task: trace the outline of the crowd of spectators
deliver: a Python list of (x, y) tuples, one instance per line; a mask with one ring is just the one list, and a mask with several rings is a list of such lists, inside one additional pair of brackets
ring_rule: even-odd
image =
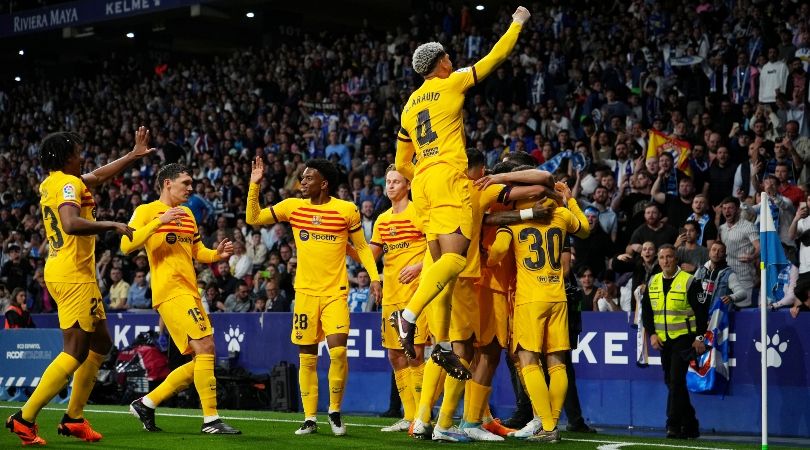
[[(805, 2), (740, 0), (565, 2), (555, 1), (529, 5), (533, 15), (510, 59), (488, 78), (469, 91), (464, 108), (467, 144), (484, 152), (490, 167), (510, 153), (525, 153), (571, 185), (592, 226), (591, 238), (573, 241), (575, 267), (588, 298), (582, 309), (634, 310), (634, 294), (658, 268), (654, 249), (665, 243), (676, 244), (685, 271), (707, 266), (712, 242), (722, 240), (737, 282), (749, 294), (733, 297), (737, 308), (755, 304), (758, 205), (763, 190), (774, 200), (773, 213), (785, 248), (798, 270), (798, 279), (810, 274), (810, 219), (806, 219), (810, 124), (806, 115), (810, 61), (810, 8)], [(235, 242), (235, 254), (225, 263), (197, 266), (201, 292), (209, 311), (290, 311), (297, 254), (288, 226), (281, 224), (253, 229), (244, 220), (251, 157), (262, 154), (268, 169), (260, 192), (263, 206), (297, 195), (303, 164), (308, 158), (327, 157), (339, 166), (342, 180), (333, 195), (357, 203), (368, 238), (374, 218), (389, 205), (383, 193), (385, 169), (394, 159), (401, 106), (421, 80), (411, 67), (410, 55), (418, 44), (432, 39), (444, 43), (456, 68), (467, 66), (483, 56), (507, 27), (512, 9), (506, 5), (486, 13), (433, 1), (395, 29), (347, 28), (344, 33), (304, 32), (298, 39), (238, 50), (227, 56), (195, 59), (113, 54), (98, 63), (93, 75), (79, 78), (44, 76), (31, 78), (0, 94), (0, 305), (5, 306), (15, 289), (24, 289), (30, 312), (56, 311), (41, 275), (48, 244), (38, 203), (38, 185), (45, 175), (37, 158), (39, 142), (47, 133), (67, 128), (85, 137), (84, 170), (88, 171), (115, 159), (133, 145), (135, 126), (148, 126), (160, 151), (95, 192), (98, 219), (127, 221), (136, 205), (154, 200), (153, 178), (169, 147), (180, 147), (196, 184), (189, 203), (208, 247), (226, 237)], [(114, 235), (97, 239), (97, 273), (109, 309), (137, 311), (150, 308), (149, 267), (144, 254), (121, 256)], [(691, 151), (686, 167), (667, 153), (647, 158), (647, 139), (655, 129), (689, 144)], [(350, 261), (352, 310), (372, 310), (367, 301), (367, 277)], [(795, 306), (791, 296), (778, 305)]]

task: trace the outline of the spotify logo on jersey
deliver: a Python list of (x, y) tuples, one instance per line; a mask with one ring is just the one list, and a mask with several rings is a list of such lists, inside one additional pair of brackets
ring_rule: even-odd
[(172, 244), (176, 243), (177, 239), (177, 235), (174, 233), (170, 233), (172, 232), (168, 233), (167, 234), (165, 238), (165, 239), (168, 244)]
[(305, 241), (309, 240), (309, 232), (306, 230), (301, 230), (299, 234), (299, 238), (303, 241)]

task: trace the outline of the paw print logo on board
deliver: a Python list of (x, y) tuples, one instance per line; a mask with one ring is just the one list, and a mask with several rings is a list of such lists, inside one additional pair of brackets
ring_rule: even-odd
[(760, 354), (765, 350), (766, 360), (766, 366), (778, 368), (782, 366), (782, 358), (781, 354), (785, 353), (788, 347), (789, 340), (783, 341), (779, 334), (778, 329), (773, 336), (766, 336), (765, 343), (755, 341), (755, 347)]
[(229, 330), (224, 333), (225, 340), (228, 345), (228, 352), (239, 352), (241, 348), (241, 344), (244, 340), (245, 334), (239, 330), (239, 325), (235, 328), (229, 326)]

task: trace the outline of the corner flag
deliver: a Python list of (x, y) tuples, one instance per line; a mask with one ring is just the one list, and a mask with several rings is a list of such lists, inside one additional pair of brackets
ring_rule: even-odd
[(762, 193), (760, 204), (760, 253), (761, 267), (764, 271), (764, 277), (761, 281), (765, 286), (768, 299), (778, 299), (783, 297), (783, 291), (786, 287), (785, 278), (779, 276), (780, 272), (790, 264), (786, 257), (777, 231), (775, 227), (770, 205), (770, 200), (766, 194)]

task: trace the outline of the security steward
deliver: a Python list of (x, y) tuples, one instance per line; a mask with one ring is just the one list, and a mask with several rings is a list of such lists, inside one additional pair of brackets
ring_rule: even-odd
[(686, 376), (690, 360), (705, 352), (704, 335), (707, 329), (708, 315), (708, 303), (700, 296), (702, 289), (699, 282), (694, 282), (693, 276), (679, 268), (675, 248), (668, 243), (658, 249), (658, 262), (663, 272), (652, 275), (642, 300), (642, 316), (643, 324), (650, 337), (650, 345), (660, 352), (665, 383), (668, 389), (666, 430), (668, 438), (693, 439), (699, 437), (699, 424), (689, 398), (686, 382)]

